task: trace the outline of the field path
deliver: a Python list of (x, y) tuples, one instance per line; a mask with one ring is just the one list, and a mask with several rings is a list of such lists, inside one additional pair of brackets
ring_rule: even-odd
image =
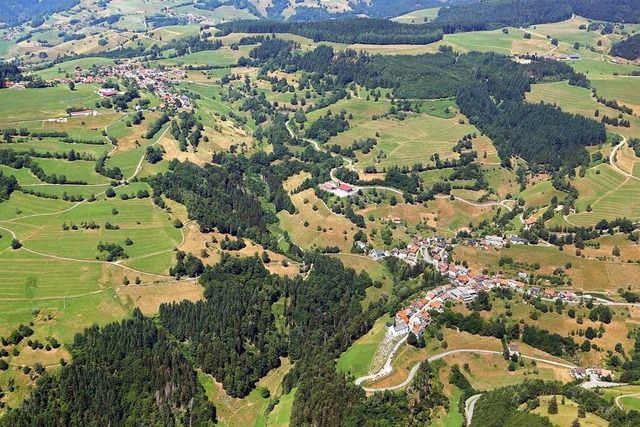
[(632, 393), (634, 394), (629, 394), (617, 396), (615, 399), (615, 403), (618, 408), (622, 410), (624, 410), (624, 408), (620, 401), (623, 398), (632, 397), (636, 397), (640, 396), (640, 393)]
[[(165, 279), (175, 279), (173, 276), (151, 273), (138, 270), (122, 264), (128, 260), (120, 260), (112, 262), (97, 260), (80, 259), (67, 257), (63, 257), (44, 253), (27, 248), (23, 245), (19, 250), (23, 250), (32, 254), (56, 260), (85, 263), (92, 263), (107, 264), (119, 267), (126, 270), (139, 274)], [(22, 217), (5, 220), (0, 220), (0, 223), (9, 223), (35, 217), (54, 216), (60, 215), (71, 211), (86, 202), (86, 199), (64, 210), (46, 213), (29, 215)], [(137, 166), (135, 171), (128, 180), (135, 178), (141, 170), (145, 155), (143, 154)], [(0, 226), (0, 230), (4, 230), (10, 233), (13, 239), (17, 239), (17, 235), (14, 231), (6, 227)], [(151, 146), (157, 145), (169, 130), (169, 126), (161, 135)], [(157, 255), (163, 253), (172, 251), (171, 249), (154, 254), (149, 254), (145, 256)], [(184, 281), (188, 281), (197, 280), (197, 278), (185, 278)], [(124, 181), (120, 184), (114, 188), (118, 188), (125, 185)], [(185, 235), (182, 232), (182, 243), (185, 239)], [(107, 191), (96, 194), (99, 196)]]
[[(512, 208), (506, 205), (505, 201), (497, 202), (482, 202), (484, 203), (469, 201), (454, 195), (454, 199), (462, 202), (463, 203), (471, 205), (477, 207), (498, 206), (503, 207), (510, 212), (512, 211)], [(437, 195), (434, 197), (441, 199), (447, 199), (451, 197), (447, 195)]]
[(627, 138), (625, 136), (619, 135), (622, 136), (622, 140), (619, 144), (615, 146), (611, 153), (609, 157), (609, 162), (612, 167), (619, 173), (629, 178), (635, 179), (640, 181), (640, 178), (636, 177), (631, 173), (626, 172), (619, 167), (615, 162), (616, 154), (618, 150), (624, 146), (627, 142)]

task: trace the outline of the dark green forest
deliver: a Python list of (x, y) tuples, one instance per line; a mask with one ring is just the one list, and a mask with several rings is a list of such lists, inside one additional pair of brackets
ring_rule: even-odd
[(609, 54), (620, 57), (630, 60), (635, 60), (640, 58), (640, 34), (636, 34), (618, 43), (614, 43)]
[(446, 34), (464, 31), (479, 31), (497, 29), (507, 26), (522, 27), (545, 23), (559, 22), (570, 18), (574, 14), (592, 19), (611, 22), (636, 23), (640, 21), (640, 0), (606, 0), (602, 1), (586, 0), (483, 0), (479, 1), (453, 5), (440, 9), (438, 16), (433, 25), (440, 25)]
[(169, 336), (136, 310), (131, 320), (110, 324), (102, 328), (95, 326), (76, 336), (72, 345), (73, 361), (54, 374), (45, 373), (30, 397), (18, 408), (7, 412), (0, 420), (1, 426), (52, 426), (57, 425), (80, 426), (117, 426), (140, 425), (142, 419), (145, 425), (177, 426), (184, 425), (206, 426), (214, 424), (216, 417), (215, 408), (209, 402), (193, 368)]

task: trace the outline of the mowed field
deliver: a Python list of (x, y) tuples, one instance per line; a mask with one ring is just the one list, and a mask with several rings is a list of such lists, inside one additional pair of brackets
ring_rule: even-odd
[(38, 89), (28, 89), (20, 90), (12, 89), (0, 91), (0, 125), (5, 126), (9, 124), (19, 127), (20, 122), (62, 117), (66, 116), (66, 109), (70, 107), (77, 107), (94, 108), (95, 102), (101, 98), (96, 92), (96, 87), (78, 84), (73, 92), (66, 86), (62, 86)]
[(391, 19), (394, 21), (402, 23), (419, 24), (432, 21), (438, 16), (438, 12), (441, 8), (428, 8), (430, 9), (415, 10), (404, 15)]
[[(359, 169), (374, 164), (378, 169), (387, 168), (394, 165), (401, 166), (412, 166), (417, 163), (432, 164), (430, 157), (434, 154), (439, 154), (441, 159), (457, 158), (459, 154), (452, 152), (453, 145), (465, 135), (475, 133), (480, 134), (476, 127), (469, 125), (465, 117), (456, 112), (455, 104), (452, 100), (426, 101), (420, 103), (422, 114), (411, 113), (403, 120), (388, 118), (373, 119), (374, 114), (379, 116), (389, 111), (392, 104), (383, 98), (378, 101), (354, 98), (342, 100), (328, 108), (315, 111), (307, 116), (310, 123), (322, 116), (329, 110), (334, 114), (341, 111), (346, 111), (347, 115), (351, 114), (353, 118), (348, 120), (350, 129), (330, 139), (328, 143), (348, 147), (358, 139), (375, 138), (378, 142), (368, 155), (356, 152)], [(487, 138), (478, 138), (474, 143), (474, 149), (480, 149), (481, 153), (487, 151), (488, 155), (496, 152)], [(366, 95), (362, 92), (361, 97)]]
[(626, 105), (633, 109), (636, 114), (640, 114), (640, 76), (633, 77), (627, 76), (590, 76), (592, 84), (597, 90), (599, 95), (609, 99), (614, 99), (621, 103)]
[[(593, 98), (589, 89), (574, 86), (570, 86), (567, 82), (560, 82), (558, 83), (538, 84), (532, 85), (531, 92), (526, 94), (527, 101), (537, 103), (542, 101), (548, 103), (557, 104), (563, 111), (576, 114), (580, 114), (590, 118), (599, 119), (595, 117), (595, 110), (598, 110), (601, 118), (604, 114), (610, 117), (617, 117), (619, 112), (599, 103)], [(620, 127), (606, 126), (607, 130), (629, 137), (640, 138), (640, 121), (637, 117), (625, 115), (625, 119), (629, 120), (631, 124), (630, 128)]]

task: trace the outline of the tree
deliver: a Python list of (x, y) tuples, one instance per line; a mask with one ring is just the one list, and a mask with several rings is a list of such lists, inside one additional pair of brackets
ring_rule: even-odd
[(70, 81), (68, 85), (68, 86), (71, 91), (74, 91), (76, 86), (75, 87), (75, 83), (72, 81)]
[(581, 345), (580, 347), (581, 351), (585, 352), (589, 352), (591, 348), (591, 343), (589, 340), (585, 340)]
[(397, 197), (396, 199), (395, 195), (392, 195), (389, 200), (390, 205), (392, 206), (396, 206), (397, 204)]
[(13, 239), (11, 242), (11, 246), (13, 250), (16, 250), (22, 247), (22, 245), (20, 241), (16, 239)]
[(616, 257), (619, 257), (620, 255), (620, 248), (616, 245), (615, 245), (612, 251), (612, 255)]
[(580, 423), (578, 418), (574, 419), (571, 425), (571, 427), (580, 427)]
[(586, 409), (583, 405), (579, 405), (577, 414), (578, 416), (578, 418), (585, 418), (586, 416)]
[(417, 348), (418, 340), (416, 336), (413, 332), (410, 332), (407, 339), (407, 343), (412, 346)]
[(549, 400), (548, 409), (548, 413), (551, 414), (557, 414), (558, 412), (558, 407), (557, 396), (555, 395)]

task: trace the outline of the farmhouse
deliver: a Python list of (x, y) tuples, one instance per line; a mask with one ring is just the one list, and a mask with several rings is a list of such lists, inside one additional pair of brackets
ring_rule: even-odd
[(587, 374), (587, 370), (586, 369), (581, 367), (576, 367), (578, 368), (572, 368), (570, 371), (571, 375), (577, 379), (582, 379), (586, 378)]
[(514, 355), (519, 356), (520, 356), (520, 351), (519, 346), (515, 345), (509, 345), (508, 348), (509, 355), (510, 357)]
[(80, 117), (97, 116), (97, 112), (94, 110), (84, 110), (82, 111), (75, 111), (70, 113), (71, 116), (76, 117)]
[(537, 217), (533, 216), (527, 217), (529, 218), (524, 219), (524, 223), (525, 229), (528, 229), (537, 223)]
[(112, 89), (100, 89), (98, 92), (101, 96), (106, 98), (111, 97), (112, 97), (118, 94), (118, 93), (116, 90)]

